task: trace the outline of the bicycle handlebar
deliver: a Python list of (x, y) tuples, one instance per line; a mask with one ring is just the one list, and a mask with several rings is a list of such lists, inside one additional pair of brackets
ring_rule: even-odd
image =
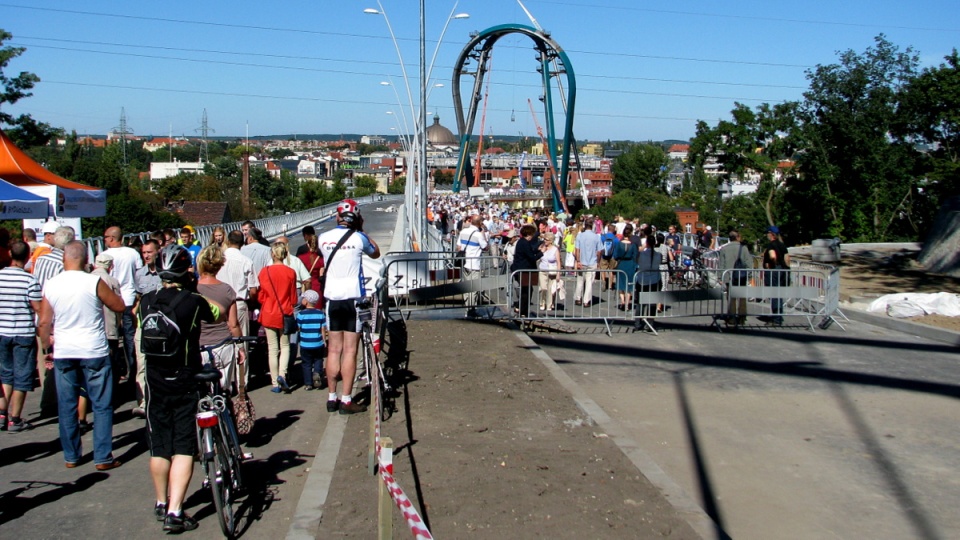
[(218, 348), (228, 343), (253, 342), (257, 340), (257, 336), (243, 336), (237, 337), (231, 336), (215, 344), (211, 345), (204, 345), (200, 346), (200, 352), (208, 352)]

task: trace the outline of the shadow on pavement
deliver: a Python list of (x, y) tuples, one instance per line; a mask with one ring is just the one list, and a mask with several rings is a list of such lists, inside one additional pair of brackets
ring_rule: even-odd
[[(101, 472), (97, 472), (82, 476), (72, 482), (60, 483), (25, 481), (14, 481), (13, 484), (23, 484), (23, 486), (9, 491), (0, 495), (0, 525), (21, 517), (31, 510), (38, 507), (55, 502), (70, 495), (81, 492), (108, 478), (109, 474)], [(46, 490), (32, 496), (20, 497), (33, 490)]]
[(241, 442), (244, 446), (252, 448), (262, 447), (269, 444), (273, 437), (295, 423), (300, 420), (300, 415), (305, 412), (302, 410), (286, 410), (278, 413), (276, 417), (268, 418), (261, 417), (256, 419), (251, 432), (245, 439), (241, 436)]

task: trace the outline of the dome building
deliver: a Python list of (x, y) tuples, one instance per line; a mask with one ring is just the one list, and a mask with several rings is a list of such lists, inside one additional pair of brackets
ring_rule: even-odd
[(439, 114), (434, 114), (434, 124), (427, 127), (426, 132), (426, 136), (428, 144), (428, 150), (441, 151), (441, 152), (459, 149), (459, 139), (449, 129), (440, 124)]

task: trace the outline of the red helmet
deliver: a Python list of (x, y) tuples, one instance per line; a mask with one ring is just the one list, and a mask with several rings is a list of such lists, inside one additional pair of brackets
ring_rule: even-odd
[(358, 203), (351, 199), (345, 199), (338, 205), (337, 210), (338, 216), (348, 212), (355, 214), (359, 212), (358, 207)]

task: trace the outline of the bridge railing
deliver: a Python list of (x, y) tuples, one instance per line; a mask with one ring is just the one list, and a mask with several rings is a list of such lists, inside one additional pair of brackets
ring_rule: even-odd
[[(252, 220), (254, 226), (261, 230), (265, 238), (274, 238), (296, 231), (306, 225), (319, 222), (334, 216), (338, 202), (298, 212)], [(214, 229), (218, 226), (223, 227), (226, 233), (241, 229), (242, 221), (236, 221), (227, 223), (207, 225), (196, 227), (195, 237), (201, 245), (209, 245)], [(377, 203), (394, 204), (403, 200), (403, 195), (392, 195), (375, 194), (354, 199), (361, 205)], [(84, 240), (91, 261), (98, 254), (107, 248), (101, 235), (100, 237), (89, 237)], [(135, 239), (145, 242), (154, 231), (147, 231), (124, 235), (124, 243), (128, 244)], [(179, 235), (179, 229), (174, 231)]]

